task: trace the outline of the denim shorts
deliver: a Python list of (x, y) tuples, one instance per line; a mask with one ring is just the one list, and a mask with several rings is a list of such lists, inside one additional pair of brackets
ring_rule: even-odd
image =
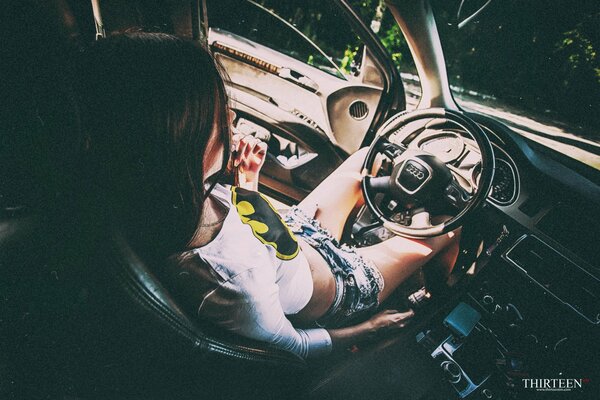
[(379, 305), (378, 296), (383, 289), (384, 283), (382, 275), (374, 265), (363, 258), (351, 247), (344, 244), (340, 245), (336, 239), (326, 229), (322, 228), (317, 220), (309, 216), (302, 210), (294, 206), (288, 212), (283, 219), (293, 233), (302, 239), (318, 251), (330, 267), (334, 276), (336, 284), (336, 293), (334, 301), (329, 310), (315, 323), (319, 326), (333, 328), (347, 326), (369, 317), (376, 311)]

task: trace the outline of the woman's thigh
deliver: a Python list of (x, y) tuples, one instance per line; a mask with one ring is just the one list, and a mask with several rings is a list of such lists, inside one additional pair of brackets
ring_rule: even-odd
[(357, 203), (362, 200), (361, 183), (361, 171), (367, 148), (363, 148), (352, 155), (347, 159), (330, 175), (313, 190), (298, 206), (310, 215), (314, 214), (322, 227), (330, 231), (333, 236), (339, 240), (348, 216)]
[[(435, 257), (443, 259), (444, 263), (453, 264), (457, 256), (460, 231), (458, 230), (444, 235), (423, 240), (408, 239), (400, 236), (396, 236), (378, 244), (357, 249), (361, 256), (374, 263), (381, 273), (384, 280), (384, 288), (379, 297), (380, 302), (384, 300), (403, 282), (419, 268)], [(449, 264), (448, 268), (453, 267)]]

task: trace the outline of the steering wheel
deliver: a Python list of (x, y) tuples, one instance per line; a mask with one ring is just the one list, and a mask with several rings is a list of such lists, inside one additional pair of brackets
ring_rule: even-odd
[[(367, 153), (363, 166), (362, 189), (366, 205), (385, 227), (395, 234), (411, 238), (425, 238), (445, 234), (463, 225), (466, 218), (482, 204), (490, 190), (495, 166), (492, 146), (484, 131), (472, 120), (463, 113), (441, 108), (433, 108), (399, 113), (388, 120), (378, 132)], [(474, 140), (478, 148), (481, 159), (479, 181), (474, 187), (465, 187), (465, 183), (457, 179), (456, 166), (442, 160), (436, 155), (409, 144), (419, 136), (419, 129), (435, 127), (438, 126), (452, 126), (462, 134), (466, 134)], [(440, 209), (440, 207), (451, 208), (454, 215), (444, 222), (432, 224), (430, 211)], [(383, 172), (383, 168), (371, 175), (376, 161), (381, 159), (382, 155), (389, 160), (391, 172)], [(395, 143), (388, 138), (402, 129), (403, 143)], [(406, 135), (405, 130), (409, 128), (409, 124), (420, 127)]]

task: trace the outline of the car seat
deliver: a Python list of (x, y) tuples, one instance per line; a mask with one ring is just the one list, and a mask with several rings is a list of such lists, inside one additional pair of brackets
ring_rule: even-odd
[(10, 323), (0, 323), (0, 393), (17, 398), (46, 398), (65, 394), (100, 398), (126, 396), (183, 398), (205, 396), (211, 398), (291, 397), (298, 389), (305, 366), (305, 362), (292, 354), (230, 334), (189, 318), (149, 268), (142, 255), (136, 254), (118, 230), (81, 205), (79, 194), (85, 186), (74, 172), (80, 146), (77, 110), (69, 85), (68, 55), (76, 46), (73, 41), (78, 38), (77, 20), (63, 0), (38, 3), (20, 2), (9, 3), (13, 43), (5, 48), (12, 53), (10, 72), (4, 79), (13, 84), (6, 93), (11, 107), (3, 109), (0, 128), (2, 136), (0, 187), (0, 319)]

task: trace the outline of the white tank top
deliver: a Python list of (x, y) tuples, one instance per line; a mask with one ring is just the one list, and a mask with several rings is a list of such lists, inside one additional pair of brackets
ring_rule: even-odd
[[(188, 271), (192, 270), (204, 289), (199, 294), (201, 303), (197, 311), (199, 316), (235, 333), (255, 339), (265, 341), (303, 357), (312, 357), (328, 353), (331, 349), (331, 337), (325, 329), (295, 329), (285, 315), (295, 314), (307, 305), (313, 293), (313, 282), (308, 262), (300, 250), (297, 240), (265, 197), (259, 193), (232, 186), (216, 185), (212, 194), (229, 209), (220, 231), (209, 244), (178, 255), (175, 260), (180, 266), (184, 263)], [(203, 261), (197, 262), (196, 257)]]
[[(227, 270), (226, 275), (241, 273), (249, 268), (259, 267), (272, 270), (275, 274), (275, 282), (279, 288), (279, 299), (285, 314), (290, 315), (298, 312), (307, 305), (312, 295), (313, 287), (312, 277), (307, 259), (300, 250), (297, 240), (268, 200), (260, 193), (233, 186), (216, 185), (211, 194), (229, 209), (221, 230), (212, 242), (194, 251), (214, 267)], [(229, 239), (234, 238), (236, 240), (223, 240), (224, 237)]]

